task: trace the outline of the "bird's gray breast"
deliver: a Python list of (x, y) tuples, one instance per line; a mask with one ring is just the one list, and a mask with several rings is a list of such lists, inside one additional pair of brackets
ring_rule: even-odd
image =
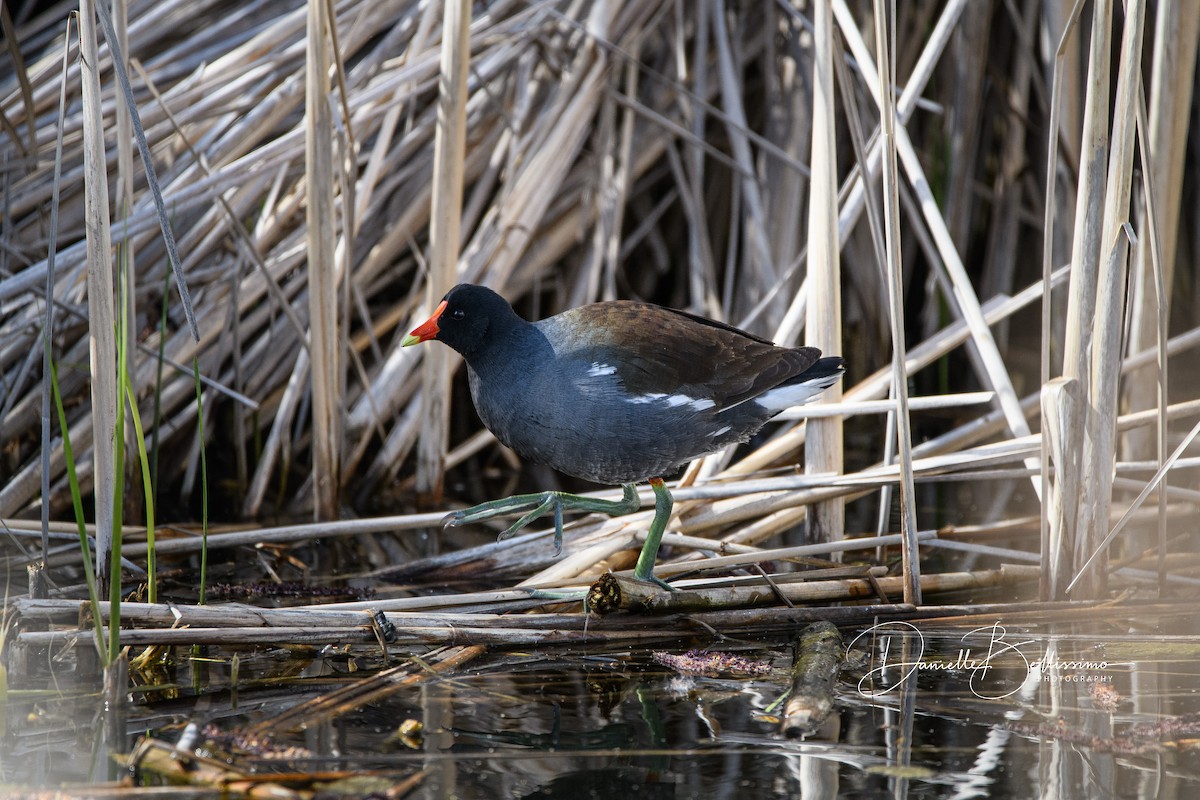
[[(613, 448), (613, 438), (622, 438), (627, 425), (613, 402), (619, 390), (619, 383), (608, 376), (588, 376), (586, 368), (576, 368), (575, 364), (526, 362), (517, 365), (504, 376), (469, 371), (469, 382), (476, 407), (484, 423), (502, 442), (524, 457), (581, 478), (590, 464)], [(609, 377), (608, 381), (596, 381), (595, 377)]]

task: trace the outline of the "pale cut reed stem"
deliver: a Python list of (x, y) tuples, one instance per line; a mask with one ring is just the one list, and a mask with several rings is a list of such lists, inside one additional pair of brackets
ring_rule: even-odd
[[(810, 162), (811, 178), (809, 199), (807, 323), (805, 327), (805, 343), (831, 355), (842, 353), (841, 272), (840, 250), (837, 232), (837, 193), (836, 96), (833, 61), (841, 55), (834, 52), (833, 18), (829, 0), (818, 0), (814, 7), (814, 32), (812, 120), (813, 137)], [(808, 474), (840, 474), (843, 469), (843, 426), (841, 418), (821, 418), (808, 422), (804, 471)], [(812, 506), (807, 515), (808, 535), (812, 541), (834, 541), (844, 537), (845, 513), (843, 498), (835, 497)], [(822, 393), (822, 403), (836, 404), (842, 393), (839, 383)]]
[(333, 158), (333, 125), (330, 101), (330, 27), (325, 0), (307, 0), (307, 47), (305, 81), (305, 140), (306, 208), (308, 267), (309, 344), (312, 384), (312, 457), (313, 513), (316, 520), (333, 520), (339, 516), (340, 461), (341, 446), (339, 341), (337, 264), (335, 254), (335, 184)]
[(101, 587), (106, 587), (113, 539), (113, 519), (115, 496), (115, 444), (116, 416), (119, 411), (116, 346), (112, 332), (117, 330), (114, 300), (107, 166), (98, 61), (97, 35), (93, 0), (80, 0), (80, 31), (84, 114), (85, 212), (87, 220), (87, 286), (91, 379), (92, 421), (91, 428), (98, 446), (93, 448), (93, 464), (96, 531), (96, 574)]

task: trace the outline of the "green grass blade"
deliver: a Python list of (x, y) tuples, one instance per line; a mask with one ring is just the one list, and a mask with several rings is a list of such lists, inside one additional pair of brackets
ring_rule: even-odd
[(146, 509), (147, 564), (148, 584), (148, 602), (157, 603), (156, 555), (155, 550), (155, 495), (151, 477), (150, 464), (145, 444), (144, 434), (137, 405), (129, 375), (126, 373), (122, 381), (131, 413), (131, 419), (135, 430), (138, 449), (138, 457), (141, 468)]
[(57, 365), (51, 360), (50, 368), (51, 389), (62, 435), (64, 456), (78, 533), (80, 538), (81, 554), (89, 597), (96, 639), (95, 643), (103, 661), (107, 664), (106, 652), (101, 617), (98, 604), (96, 578), (86, 531), (83, 505), (70, 438), (69, 429), (57, 378)]

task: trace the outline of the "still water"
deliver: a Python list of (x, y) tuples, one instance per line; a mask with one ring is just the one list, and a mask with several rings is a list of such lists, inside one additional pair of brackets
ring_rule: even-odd
[[(1069, 624), (1045, 618), (895, 621), (840, 627), (846, 660), (835, 684), (834, 711), (818, 732), (801, 739), (781, 734), (781, 717), (791, 682), (792, 636), (720, 637), (617, 650), (567, 646), (538, 652), (484, 651), (450, 671), (426, 673), (440, 652), (391, 654), (386, 667), (378, 647), (178, 648), (163, 650), (130, 671), (137, 688), (126, 709), (125, 739), (112, 748), (123, 753), (138, 745), (137, 769), (111, 768), (102, 731), (109, 708), (70, 674), (68, 653), (47, 654), (50, 660), (30, 666), (22, 686), (11, 686), (5, 705), (2, 781), (27, 787), (99, 782), (115, 776), (148, 787), (206, 775), (209, 768), (231, 770), (224, 780), (251, 775), (259, 793), (296, 797), (553, 798), (1018, 797), (1194, 797), (1200, 786), (1200, 658), (1197, 621), (1182, 608), (1163, 614), (1159, 604), (1152, 613), (1121, 605), (1102, 618)], [(762, 674), (685, 674), (664, 664), (664, 656), (698, 648), (702, 653), (733, 652), (762, 667)]]

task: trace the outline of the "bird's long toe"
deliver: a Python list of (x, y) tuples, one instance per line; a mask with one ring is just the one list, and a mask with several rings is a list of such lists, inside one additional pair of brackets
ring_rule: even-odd
[[(454, 511), (445, 516), (442, 521), (443, 527), (454, 527), (482, 522), (498, 517), (515, 515), (539, 509), (545, 502), (545, 494), (521, 495), (483, 503), (464, 509)], [(512, 526), (509, 531), (515, 531), (529, 522)], [(544, 511), (532, 516), (529, 521), (541, 515)]]
[(679, 590), (678, 588), (673, 586), (652, 573), (649, 575), (642, 579), (654, 584), (667, 591), (674, 592)]

